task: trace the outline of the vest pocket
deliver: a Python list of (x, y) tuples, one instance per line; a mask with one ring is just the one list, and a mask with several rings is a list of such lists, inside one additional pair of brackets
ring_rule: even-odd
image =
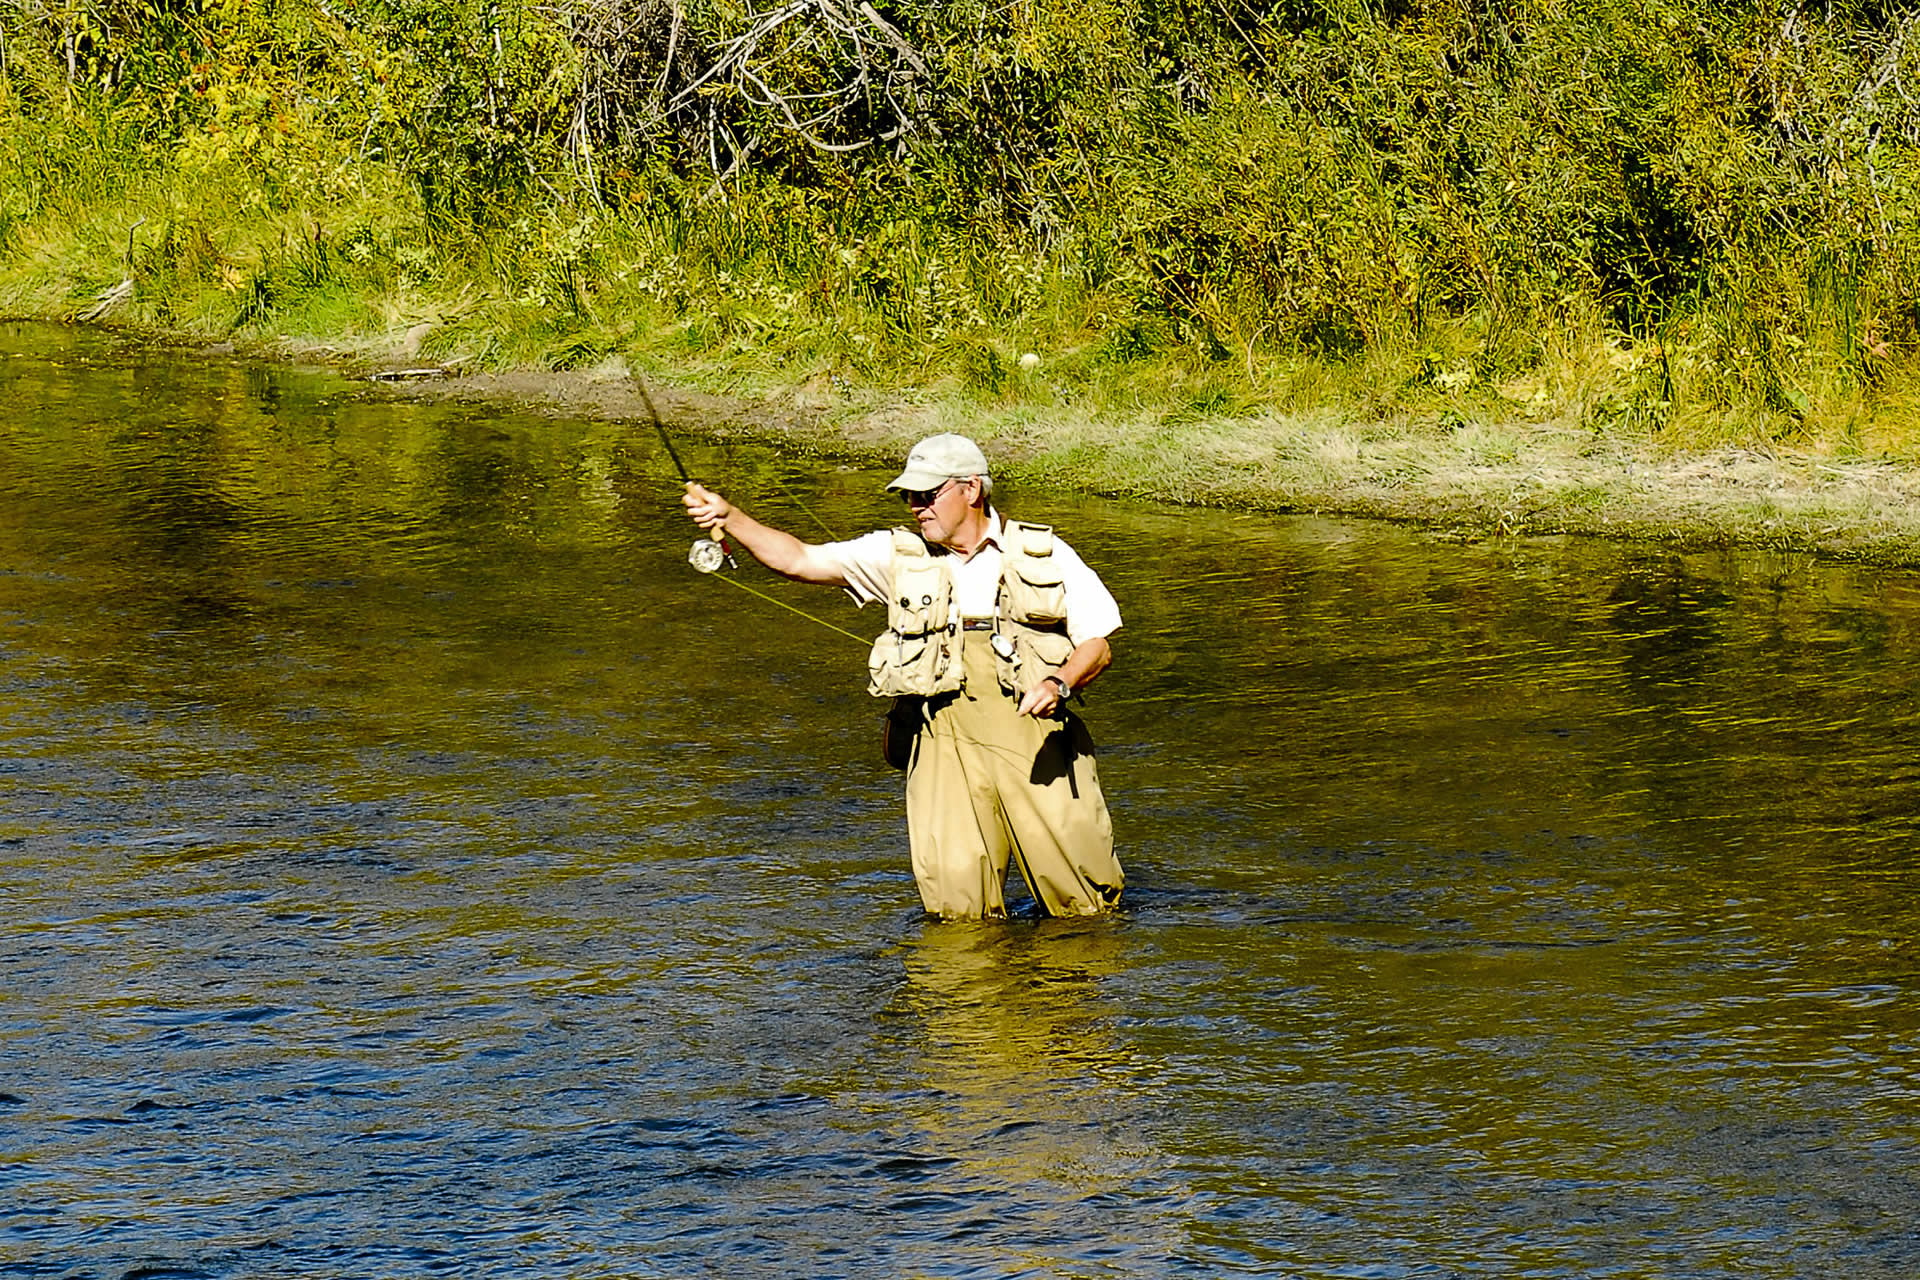
[(891, 631), (884, 633), (875, 641), (869, 657), (869, 692), (876, 696), (930, 696), (959, 689), (958, 665), (951, 661), (951, 633), (945, 630), (922, 635), (900, 635)]
[(1007, 557), (1008, 572), (1003, 574), (1001, 611), (1004, 616), (1037, 625), (1050, 625), (1064, 622), (1066, 614), (1066, 590), (1058, 570), (1050, 557), (1042, 558), (1022, 555)]
[(932, 558), (923, 556), (903, 563), (896, 557), (892, 594), (888, 602), (888, 629), (903, 636), (913, 636), (942, 631), (948, 626), (951, 592), (944, 566)]
[(1050, 527), (1016, 522), (1008, 522), (1001, 584), (1000, 615), (1022, 623), (1045, 627), (1064, 623), (1066, 615), (1066, 592), (1062, 574), (1054, 554), (1054, 538)]
[(996, 634), (994, 648), (996, 676), (1002, 688), (1016, 697), (1022, 697), (1050, 674), (1054, 674), (1072, 653), (1074, 645), (1066, 635), (1055, 632), (1009, 629)]

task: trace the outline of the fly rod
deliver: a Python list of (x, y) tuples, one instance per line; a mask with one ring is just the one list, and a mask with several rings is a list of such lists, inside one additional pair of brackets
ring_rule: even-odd
[[(738, 567), (721, 526), (715, 526), (710, 531), (710, 541), (696, 540), (689, 552), (689, 562), (701, 572), (709, 573), (719, 568), (722, 561), (730, 568)], [(648, 415), (685, 486), (693, 482), (642, 380), (635, 376), (631, 379), (639, 392)]]

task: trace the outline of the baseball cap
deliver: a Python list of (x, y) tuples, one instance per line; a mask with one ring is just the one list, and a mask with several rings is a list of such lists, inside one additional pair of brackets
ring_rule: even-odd
[(952, 478), (989, 475), (988, 463), (983, 452), (973, 440), (957, 434), (947, 433), (925, 438), (914, 445), (909, 453), (902, 473), (886, 486), (888, 490), (925, 490), (934, 488)]

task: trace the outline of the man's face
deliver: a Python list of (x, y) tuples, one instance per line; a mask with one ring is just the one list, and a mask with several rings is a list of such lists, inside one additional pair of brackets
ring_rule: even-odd
[(903, 496), (918, 524), (921, 533), (929, 542), (945, 546), (953, 546), (953, 539), (967, 518), (978, 489), (978, 479), (969, 477), (950, 479), (935, 490), (923, 492), (906, 491)]

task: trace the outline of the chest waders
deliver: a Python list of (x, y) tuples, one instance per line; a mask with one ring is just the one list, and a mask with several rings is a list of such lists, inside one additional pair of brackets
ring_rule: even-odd
[[(960, 691), (965, 685), (965, 666), (960, 660), (963, 621), (955, 605), (949, 557), (932, 555), (923, 537), (909, 529), (893, 530), (892, 588), (888, 600), (888, 629), (876, 639), (869, 657), (869, 693), (896, 699), (884, 720), (883, 755), (892, 767), (904, 769), (909, 761), (913, 736), (922, 720), (925, 700)], [(1065, 630), (1066, 596), (1063, 580), (1053, 556), (1053, 532), (1048, 526), (1009, 521), (1002, 528), (1002, 569), (991, 638), (995, 677), (1001, 689), (1016, 701), (1060, 668), (1074, 648)]]
[(925, 910), (942, 919), (998, 918), (1007, 915), (1005, 892), (1009, 868), (1016, 865), (1040, 909), (1052, 916), (1093, 915), (1118, 906), (1124, 883), (1090, 736), (1080, 718), (1064, 707), (1044, 719), (1019, 714), (1025, 692), (1056, 671), (1074, 649), (1065, 629), (1066, 591), (1050, 528), (1006, 522), (1000, 540), (1002, 559), (993, 620), (963, 620), (956, 604), (950, 556), (935, 555), (913, 531), (896, 532), (888, 631), (874, 643), (870, 691), (894, 698), (886, 741), (890, 762), (904, 769), (908, 833), (914, 878)]

